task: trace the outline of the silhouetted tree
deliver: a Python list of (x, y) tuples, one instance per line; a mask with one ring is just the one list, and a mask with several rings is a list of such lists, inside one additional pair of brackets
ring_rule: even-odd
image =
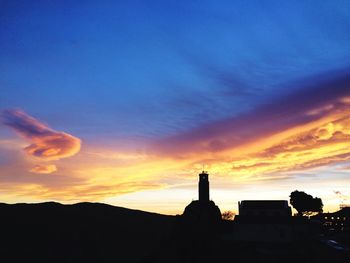
[(290, 195), (290, 202), (293, 207), (297, 210), (299, 216), (308, 215), (321, 212), (323, 211), (323, 204), (321, 198), (315, 197), (315, 198), (308, 194), (302, 191), (300, 191), (294, 190)]
[(235, 213), (231, 211), (224, 211), (222, 214), (222, 219), (225, 220), (233, 220)]

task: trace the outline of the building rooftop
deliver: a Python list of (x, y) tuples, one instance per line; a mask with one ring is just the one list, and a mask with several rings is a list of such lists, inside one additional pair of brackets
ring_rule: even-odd
[(240, 202), (240, 206), (241, 208), (252, 209), (276, 209), (287, 208), (288, 206), (288, 201), (284, 200), (244, 200)]

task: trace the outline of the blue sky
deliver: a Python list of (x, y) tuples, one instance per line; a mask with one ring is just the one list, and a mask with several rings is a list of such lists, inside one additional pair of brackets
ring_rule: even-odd
[[(263, 102), (273, 96), (288, 92), (288, 82), (347, 66), (350, 53), (348, 28), (350, 23), (349, 4), (345, 1), (300, 1), (296, 3), (276, 1), (224, 1), (218, 4), (213, 1), (170, 1), (166, 3), (162, 1), (102, 1), (98, 3), (93, 1), (1, 1), (1, 26), (0, 57), (1, 103), (4, 108), (21, 107), (35, 114), (55, 115), (64, 113), (66, 117), (64, 121), (83, 133), (79, 127), (100, 129), (102, 133), (130, 134), (153, 136), (166, 133), (171, 133), (212, 120), (236, 114)], [(58, 119), (53, 121), (64, 128), (64, 124)]]
[[(350, 1), (148, 1), (0, 1), (0, 109), (20, 109), (58, 131), (64, 131), (81, 139), (83, 145), (110, 148), (115, 144), (138, 150), (158, 139), (180, 136), (228, 119), (235, 120), (248, 112), (253, 113), (264, 105), (274, 104), (280, 98), (322, 84), (324, 79), (335, 79), (348, 73), (350, 53)], [(4, 125), (0, 131), (0, 139), (18, 138)], [(342, 95), (347, 94), (346, 87)]]

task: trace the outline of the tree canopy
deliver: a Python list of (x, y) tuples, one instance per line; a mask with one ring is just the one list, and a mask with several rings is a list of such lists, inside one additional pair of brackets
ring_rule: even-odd
[(304, 192), (295, 190), (290, 195), (290, 201), (291, 205), (295, 208), (300, 216), (306, 215), (310, 215), (315, 213), (319, 213), (323, 211), (323, 204), (321, 198), (315, 197)]
[(225, 220), (233, 220), (235, 215), (235, 213), (231, 211), (224, 211), (222, 214), (222, 219)]

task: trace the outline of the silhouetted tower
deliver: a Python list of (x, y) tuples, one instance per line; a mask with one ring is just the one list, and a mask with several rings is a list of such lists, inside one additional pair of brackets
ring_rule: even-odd
[(199, 175), (199, 201), (202, 202), (209, 202), (209, 182), (208, 178), (209, 174), (207, 172), (203, 171)]

